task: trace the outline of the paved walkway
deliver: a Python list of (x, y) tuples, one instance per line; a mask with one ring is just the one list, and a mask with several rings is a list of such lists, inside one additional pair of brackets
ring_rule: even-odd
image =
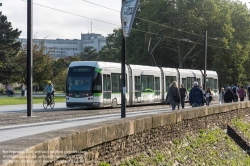
[[(44, 122), (40, 123), (36, 123), (21, 125), (8, 126), (0, 127), (0, 142), (6, 141), (22, 137), (46, 132), (51, 131), (73, 127), (81, 125), (93, 124), (94, 123), (112, 120), (116, 119), (120, 119), (121, 115), (122, 114), (107, 114), (109, 115), (104, 115), (92, 116), (81, 118), (68, 119), (56, 121)], [(171, 112), (170, 107), (168, 110), (164, 109), (152, 110), (136, 112), (131, 112), (127, 113), (126, 117), (141, 116), (139, 115), (158, 114), (164, 112)]]

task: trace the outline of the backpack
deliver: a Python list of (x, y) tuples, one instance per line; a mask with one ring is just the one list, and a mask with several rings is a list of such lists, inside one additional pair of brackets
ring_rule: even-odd
[(234, 85), (233, 89), (233, 93), (236, 94), (236, 87)]

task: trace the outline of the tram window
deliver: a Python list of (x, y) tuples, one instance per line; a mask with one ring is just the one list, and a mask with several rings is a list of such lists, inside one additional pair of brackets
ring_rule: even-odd
[(102, 75), (99, 73), (98, 72), (96, 78), (94, 78), (94, 79), (93, 82), (94, 80), (93, 85), (93, 92), (98, 93), (102, 92)]
[(150, 76), (145, 75), (141, 76), (141, 82), (142, 84), (141, 83), (142, 92), (153, 92), (154, 90), (154, 76)]
[[(122, 84), (121, 79), (121, 74), (111, 73), (112, 85), (112, 91), (113, 93), (117, 92), (121, 92), (121, 88)], [(125, 75), (125, 86), (127, 87), (127, 75)], [(126, 93), (128, 89), (128, 88), (126, 88)]]
[(214, 79), (214, 89), (218, 89), (217, 85), (218, 85), (217, 79)]
[(189, 89), (193, 87), (193, 82), (194, 84), (195, 78), (193, 77), (187, 77), (187, 89)]
[(201, 85), (200, 77), (199, 79), (198, 77), (196, 81), (198, 82), (198, 85)]
[(174, 76), (166, 76), (165, 79), (166, 88), (166, 92), (168, 92), (169, 87), (172, 82), (175, 81), (176, 81), (176, 77)]
[(213, 78), (206, 78), (206, 87), (209, 87), (212, 91), (214, 87), (214, 82)]
[(182, 83), (186, 89), (187, 86), (187, 83), (186, 78), (182, 78)]
[(120, 74), (113, 74), (111, 75), (112, 81), (112, 92), (121, 92), (120, 89), (121, 89), (120, 82)]

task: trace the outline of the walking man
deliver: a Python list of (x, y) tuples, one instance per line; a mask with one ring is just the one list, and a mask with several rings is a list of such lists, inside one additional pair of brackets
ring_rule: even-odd
[(191, 90), (189, 94), (189, 102), (191, 106), (192, 104), (192, 107), (198, 107), (204, 104), (204, 98), (202, 90), (199, 87), (198, 82), (195, 81), (193, 84), (194, 87)]
[(185, 99), (187, 95), (187, 92), (186, 87), (185, 89), (183, 84), (181, 84), (181, 88), (179, 90), (181, 98), (181, 103), (182, 109), (184, 109), (185, 103)]

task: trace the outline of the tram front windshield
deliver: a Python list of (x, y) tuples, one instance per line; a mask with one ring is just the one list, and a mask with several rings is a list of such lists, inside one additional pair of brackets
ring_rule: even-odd
[(94, 92), (100, 93), (102, 89), (101, 88), (101, 82), (102, 82), (101, 78), (101, 74), (96, 71), (95, 72), (95, 67), (83, 66), (78, 66), (74, 67), (71, 67), (69, 68), (67, 80), (66, 85), (66, 93), (76, 94), (78, 95), (84, 93), (96, 93)]

